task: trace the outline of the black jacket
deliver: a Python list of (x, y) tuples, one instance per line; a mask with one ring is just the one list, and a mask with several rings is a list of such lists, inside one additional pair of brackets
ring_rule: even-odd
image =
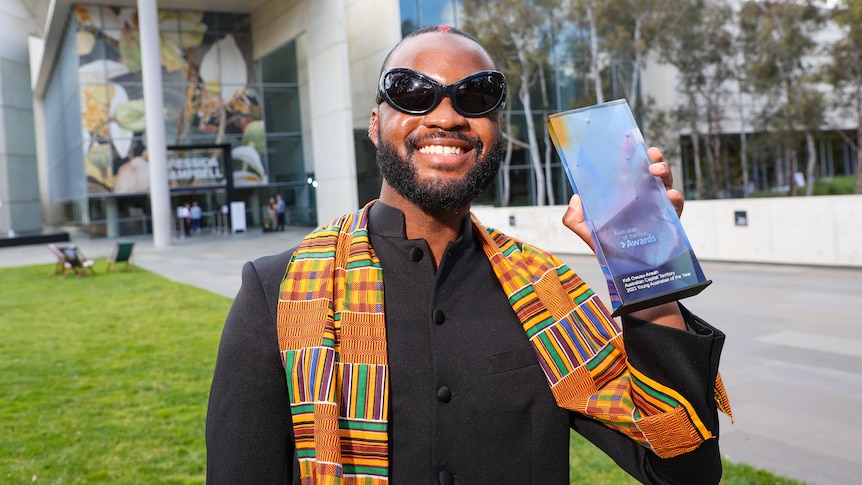
[[(575, 429), (611, 456), (620, 466), (644, 483), (717, 483), (722, 475), (717, 439), (710, 439), (693, 452), (665, 461), (627, 437), (583, 415), (558, 409), (529, 343), (466, 219), (462, 238), (453, 243), (435, 273), (424, 240), (405, 240), (401, 213), (379, 203), (372, 208), (370, 224), (371, 242), (383, 264), (390, 376), (390, 482), (395, 483), (568, 484), (569, 429)], [(226, 320), (215, 369), (207, 417), (208, 483), (299, 483), (284, 370), (279, 355), (275, 319), (279, 285), (293, 250), (245, 264), (241, 289)], [(625, 344), (630, 361), (643, 372), (683, 393), (716, 437), (719, 427), (712, 394), (724, 335), (684, 310), (691, 332), (678, 331), (627, 317), (623, 318)]]

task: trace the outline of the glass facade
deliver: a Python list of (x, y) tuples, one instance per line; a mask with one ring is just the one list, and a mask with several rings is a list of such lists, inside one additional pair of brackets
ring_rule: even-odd
[(67, 26), (57, 57), (57, 61), (44, 98), (44, 107), (47, 114), (45, 118), (45, 131), (49, 140), (46, 146), (48, 163), (50, 202), (64, 202), (84, 199), (87, 193), (86, 180), (83, 161), (81, 117), (79, 110), (79, 94), (77, 90), (77, 62), (75, 38), (75, 30), (73, 26)]
[(460, 26), (459, 17), (461, 10), (461, 0), (400, 0), (400, 7), (402, 22), (402, 37), (412, 31), (425, 26), (438, 25), (447, 25)]
[[(251, 23), (249, 15), (192, 11), (158, 10), (164, 107), (165, 139), (169, 149), (169, 166), (172, 149), (184, 146), (212, 146), (214, 155), (225, 145), (230, 146), (234, 169), (216, 184), (194, 180), (194, 176), (178, 181), (171, 177), (172, 205), (196, 200), (208, 213), (219, 214), (229, 180), (235, 190), (232, 199), (246, 201), (250, 225), (259, 225), (266, 213), (261, 201), (281, 192), (288, 201), (303, 199), (292, 192), (309, 190), (303, 161), (297, 66), (294, 42), (287, 45), (256, 63), (252, 57)], [(46, 131), (58, 137), (47, 142), (52, 201), (85, 207), (72, 221), (97, 226), (118, 208), (120, 220), (131, 217), (147, 220), (149, 177), (138, 20), (136, 8), (76, 5), (70, 18), (60, 55), (45, 95), (46, 119), (55, 122)], [(314, 211), (305, 206), (296, 223), (314, 223)], [(147, 231), (147, 223), (135, 224), (128, 231)]]

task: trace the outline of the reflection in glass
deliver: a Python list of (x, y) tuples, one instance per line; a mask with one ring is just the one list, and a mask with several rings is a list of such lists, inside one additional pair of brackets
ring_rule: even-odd
[(267, 139), (267, 157), (269, 168), (270, 180), (273, 182), (292, 182), (305, 180), (305, 175), (302, 152), (302, 141), (300, 136), (282, 136), (270, 135)]
[(297, 132), (301, 131), (300, 109), (299, 92), (297, 87), (286, 87), (278, 86), (276, 87), (264, 87), (264, 105), (266, 108), (266, 113), (265, 120), (268, 132), (273, 133), (282, 133)]

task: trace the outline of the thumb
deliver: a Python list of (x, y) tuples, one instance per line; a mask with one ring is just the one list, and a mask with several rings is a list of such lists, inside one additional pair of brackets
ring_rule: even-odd
[(562, 220), (563, 224), (581, 238), (590, 248), (595, 253), (595, 249), (590, 231), (586, 222), (581, 200), (579, 195), (575, 194), (571, 198)]

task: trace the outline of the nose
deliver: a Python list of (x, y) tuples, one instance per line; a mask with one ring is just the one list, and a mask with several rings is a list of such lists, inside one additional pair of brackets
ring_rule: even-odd
[(438, 128), (449, 131), (454, 131), (466, 128), (468, 122), (467, 118), (459, 113), (455, 110), (451, 98), (445, 94), (439, 104), (429, 113), (423, 116), (423, 122), (426, 126)]

